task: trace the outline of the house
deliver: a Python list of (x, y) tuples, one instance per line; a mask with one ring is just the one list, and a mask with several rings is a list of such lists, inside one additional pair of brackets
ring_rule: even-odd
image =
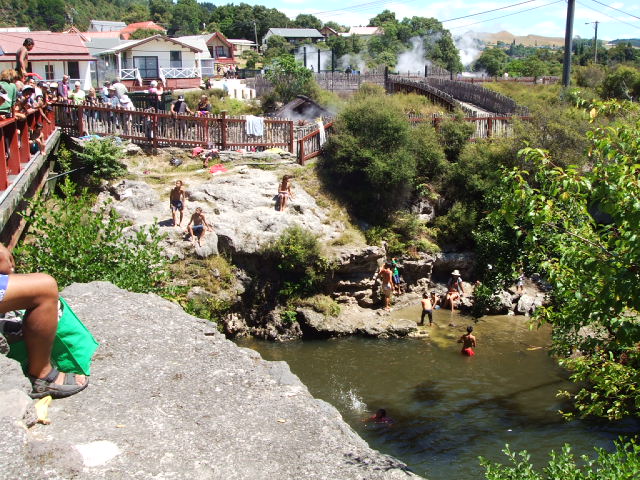
[(217, 75), (218, 67), (237, 64), (234, 51), (233, 44), (220, 32), (209, 34), (178, 37), (174, 39), (203, 51), (200, 56), (201, 64), (201, 75), (204, 77), (209, 77)]
[(240, 56), (246, 51), (257, 50), (258, 46), (255, 42), (245, 39), (227, 39), (233, 46), (235, 56)]
[(91, 55), (84, 43), (82, 36), (76, 33), (30, 32), (15, 32), (13, 33), (0, 35), (0, 70), (15, 67), (16, 53), (26, 38), (32, 38), (35, 44), (28, 57), (29, 61), (28, 70), (39, 75), (49, 81), (60, 81), (64, 75), (69, 75), (72, 81), (81, 81), (83, 90), (91, 87), (91, 66), (97, 59)]
[(290, 43), (297, 44), (309, 41), (315, 43), (325, 38), (317, 29), (299, 28), (270, 28), (262, 39), (262, 44), (266, 45), (269, 37), (275, 35), (283, 37)]
[(299, 95), (297, 97), (282, 107), (274, 113), (274, 116), (280, 118), (285, 118), (297, 121), (303, 119), (310, 121), (320, 117), (326, 117), (331, 115), (329, 111), (307, 96)]
[(91, 20), (88, 32), (118, 32), (127, 26), (126, 22), (116, 21)]
[(125, 42), (97, 54), (101, 60), (101, 64), (104, 68), (104, 75), (106, 79), (120, 78), (127, 87), (143, 86), (155, 79), (161, 79), (167, 88), (173, 89), (199, 87), (202, 78), (201, 63), (203, 49), (160, 34), (143, 39)]
[(326, 26), (324, 26), (319, 30), (325, 38), (328, 38), (336, 36), (340, 36), (340, 33), (338, 32), (334, 29), (330, 27)]
[(143, 22), (139, 22), (130, 24), (126, 26), (120, 30), (120, 37), (125, 40), (130, 39), (131, 35), (137, 30), (153, 30), (157, 31), (162, 35), (166, 34), (166, 29), (152, 21), (147, 21)]

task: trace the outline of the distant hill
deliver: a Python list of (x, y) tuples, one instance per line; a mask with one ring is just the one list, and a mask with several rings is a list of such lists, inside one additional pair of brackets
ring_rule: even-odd
[(619, 39), (613, 40), (609, 43), (615, 44), (624, 43), (622, 44), (631, 43), (632, 46), (640, 48), (640, 38), (635, 38), (631, 39)]
[(469, 32), (469, 35), (473, 35), (487, 44), (495, 44), (499, 41), (509, 44), (515, 40), (515, 44), (521, 44), (525, 46), (537, 46), (560, 47), (564, 45), (564, 37), (549, 37), (538, 35), (534, 35), (518, 36), (506, 31), (501, 31), (496, 33), (480, 32)]

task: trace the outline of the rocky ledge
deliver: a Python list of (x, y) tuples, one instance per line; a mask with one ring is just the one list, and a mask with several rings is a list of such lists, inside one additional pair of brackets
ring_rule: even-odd
[(23, 424), (32, 417), (25, 392), (28, 384), (18, 371), (16, 363), (0, 355), (0, 393), (3, 407), (0, 412), (0, 469), (4, 478), (153, 479), (399, 479), (416, 478), (402, 462), (371, 449), (342, 419), (337, 410), (325, 402), (314, 398), (284, 362), (266, 362), (256, 352), (238, 347), (218, 333), (214, 324), (190, 316), (177, 306), (156, 296), (130, 293), (102, 281), (88, 284), (75, 284), (64, 290), (63, 295), (101, 344), (94, 359), (90, 386), (84, 392), (64, 400), (54, 400), (49, 411), (51, 425), (37, 425), (27, 430)]

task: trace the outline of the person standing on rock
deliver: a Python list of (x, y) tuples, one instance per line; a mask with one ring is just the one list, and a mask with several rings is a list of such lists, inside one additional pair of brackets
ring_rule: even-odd
[(377, 276), (381, 279), (382, 285), (382, 291), (384, 299), (385, 305), (385, 310), (390, 311), (391, 300), (393, 292), (392, 276), (391, 263), (386, 262), (379, 271)]
[(463, 344), (461, 352), (463, 355), (470, 356), (476, 355), (473, 349), (477, 347), (476, 337), (472, 334), (473, 330), (473, 326), (467, 326), (467, 333), (461, 336), (457, 343), (461, 343)]
[(451, 274), (451, 276), (447, 284), (447, 292), (444, 303), (444, 308), (446, 308), (449, 303), (452, 313), (455, 307), (455, 303), (461, 298), (464, 293), (463, 283), (461, 279), (459, 270), (455, 269)]
[(421, 301), (422, 309), (421, 320), (418, 325), (424, 325), (424, 319), (427, 315), (429, 319), (429, 326), (432, 326), (433, 322), (433, 307), (429, 293), (425, 292)]
[(22, 334), (27, 350), (29, 379), (33, 388), (29, 395), (33, 398), (42, 398), (49, 395), (54, 398), (64, 398), (79, 392), (86, 388), (89, 382), (87, 376), (70, 373), (60, 373), (51, 363), (51, 355), (58, 324), (58, 288), (56, 280), (52, 277), (43, 273), (15, 274), (15, 261), (11, 253), (4, 245), (0, 243), (0, 314), (16, 310), (27, 310), (22, 325)]
[(203, 212), (202, 213), (202, 208), (198, 207), (192, 215), (188, 225), (187, 226), (188, 232), (190, 233), (192, 240), (197, 237), (198, 246), (201, 246), (201, 240), (204, 236), (205, 232), (205, 229), (210, 231), (214, 230), (207, 222)]
[[(174, 226), (180, 226), (183, 219), (183, 212), (186, 201), (185, 198), (185, 192), (183, 188), (183, 183), (181, 180), (177, 180), (174, 188), (170, 192), (170, 207)], [(179, 211), (179, 220), (176, 224), (176, 217)]]

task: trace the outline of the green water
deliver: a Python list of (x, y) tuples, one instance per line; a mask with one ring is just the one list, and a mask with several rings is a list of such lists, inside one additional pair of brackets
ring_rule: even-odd
[[(346, 420), (372, 447), (401, 459), (417, 473), (432, 480), (447, 479), (465, 480), (485, 478), (477, 459), (479, 455), (495, 460), (503, 460), (501, 450), (507, 442), (514, 449), (528, 449), (537, 465), (546, 462), (550, 449), (559, 449), (566, 442), (573, 444), (574, 452), (592, 454), (594, 446), (610, 448), (617, 435), (638, 432), (639, 426), (634, 422), (617, 423), (577, 421), (567, 423), (556, 412), (561, 408), (567, 408), (554, 397), (557, 390), (571, 388), (564, 373), (548, 355), (549, 333), (547, 329), (530, 331), (524, 317), (488, 317), (475, 324), (474, 331), (478, 339), (476, 355), (470, 358), (461, 355), (457, 340), (471, 319), (438, 310), (433, 319), (440, 327), (429, 327), (430, 338), (385, 340), (356, 338), (309, 341), (280, 344), (251, 340), (237, 341), (240, 345), (257, 350), (267, 360), (285, 360), (314, 395), (334, 405)], [(385, 408), (395, 422), (392, 426), (365, 423), (361, 420), (379, 408)], [(418, 306), (392, 313), (395, 317), (419, 319)], [(448, 327), (453, 321), (458, 327)]]

